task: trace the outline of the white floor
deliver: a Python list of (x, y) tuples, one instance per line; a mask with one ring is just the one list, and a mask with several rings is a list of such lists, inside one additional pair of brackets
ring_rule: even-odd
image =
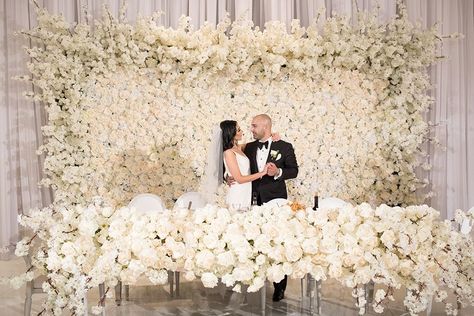
[[(130, 287), (130, 299), (123, 301), (121, 306), (116, 305), (114, 298), (106, 299), (106, 315), (237, 315), (261, 315), (260, 293), (251, 293), (245, 298), (239, 294), (235, 294), (221, 286), (213, 289), (205, 289), (199, 281), (192, 282), (181, 282), (179, 297), (170, 297), (169, 286), (155, 286), (145, 283)], [(270, 284), (267, 285), (265, 315), (310, 315), (309, 298), (300, 299), (300, 280), (289, 280), (288, 286), (284, 300), (274, 303), (271, 299), (274, 287)], [(325, 281), (322, 287), (322, 315), (358, 315), (349, 289), (340, 287), (334, 281)], [(15, 290), (3, 287), (0, 291), (0, 315), (10, 316), (23, 315), (25, 288)], [(24, 271), (24, 264), (22, 259), (8, 261), (0, 261), (0, 276), (7, 276), (16, 274)], [(405, 313), (402, 303), (403, 289), (396, 293), (396, 301), (391, 303), (382, 315), (401, 315)], [(42, 310), (41, 304), (46, 295), (36, 293), (33, 297), (32, 316)], [(89, 308), (98, 302), (98, 289), (93, 289), (89, 293), (88, 298)], [(432, 315), (445, 315), (443, 305), (434, 303)], [(462, 310), (461, 315), (474, 315), (474, 308), (470, 307)], [(370, 315), (376, 314), (369, 310)]]

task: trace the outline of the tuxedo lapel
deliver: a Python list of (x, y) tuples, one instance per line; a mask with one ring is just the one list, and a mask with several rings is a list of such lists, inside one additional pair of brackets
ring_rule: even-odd
[(271, 155), (270, 154), (273, 147), (274, 149), (275, 145), (273, 141), (272, 141), (269, 147), (268, 153), (266, 161), (266, 163), (270, 162)]
[(258, 147), (257, 145), (257, 141), (256, 141), (252, 144), (251, 153), (251, 157), (250, 157), (252, 165), (252, 173), (254, 173), (258, 172), (257, 155), (257, 151)]

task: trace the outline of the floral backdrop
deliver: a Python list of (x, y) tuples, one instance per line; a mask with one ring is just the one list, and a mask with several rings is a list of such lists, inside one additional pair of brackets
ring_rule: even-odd
[[(32, 266), (24, 274), (1, 280), (17, 288), (41, 274), (48, 276), (42, 287), (47, 294), (42, 313), (61, 315), (66, 308), (79, 315), (86, 309), (82, 300), (89, 289), (104, 283), (108, 290), (120, 281), (132, 284), (144, 274), (154, 284), (166, 283), (168, 271), (182, 271), (187, 281), (199, 277), (206, 287), (215, 287), (219, 281), (239, 292), (244, 284), (250, 292), (260, 290), (266, 280), (279, 282), (285, 274), (298, 279), (309, 273), (318, 280), (333, 278), (352, 290), (361, 314), (366, 308), (363, 285), (371, 281), (379, 285), (371, 308), (380, 314), (386, 302), (394, 299), (394, 291), (403, 287), (407, 290), (404, 304), (413, 315), (425, 309), (433, 298), (446, 304), (446, 312), (456, 314), (459, 307), (474, 304), (473, 243), (469, 233), (474, 217), (474, 208), (467, 212), (457, 211), (454, 221), (440, 221), (439, 212), (427, 206), (418, 206), (417, 190), (428, 183), (414, 174), (417, 167), (427, 168), (421, 148), (430, 126), (421, 118), (430, 103), (426, 68), (436, 60), (436, 44), (440, 41), (435, 29), (425, 31), (409, 23), (402, 7), (402, 15), (386, 24), (379, 24), (375, 15), (362, 13), (354, 24), (342, 17), (329, 18), (319, 31), (316, 22), (305, 30), (295, 20), (289, 33), (283, 23), (269, 22), (263, 31), (253, 27), (249, 21), (221, 22), (216, 28), (208, 24), (194, 31), (185, 16), (177, 30), (156, 26), (155, 16), (140, 20), (134, 25), (113, 19), (106, 11), (102, 20), (94, 24), (68, 25), (63, 18), (38, 9), (38, 27), (23, 33), (41, 44), (27, 51), (32, 61), (27, 65), (32, 75), (19, 78), (32, 81), (37, 89), (29, 96), (43, 102), (49, 115), (43, 130), (47, 140), (39, 151), (47, 154), (44, 166), (48, 177), (42, 183), (55, 189), (55, 204), (19, 218), (20, 223), (35, 234), (17, 243), (16, 256), (31, 256)], [(222, 119), (237, 119), (245, 127), (255, 114), (265, 112), (273, 118), (275, 130), (294, 145), (300, 166), (299, 177), (290, 184), (291, 196), (307, 203), (315, 192), (322, 196), (336, 196), (352, 203), (341, 207), (313, 210), (296, 203), (278, 207), (269, 204), (252, 208), (250, 212), (236, 213), (213, 204), (196, 210), (178, 209), (143, 214), (123, 206), (137, 193), (150, 192), (163, 196), (169, 207), (182, 192), (198, 189), (212, 130)], [(91, 310), (100, 314), (100, 304)], [(455, 305), (447, 293), (454, 293)]]
[[(431, 101), (426, 92), (428, 81), (426, 69), (436, 58), (436, 46), (439, 40), (435, 29), (425, 30), (411, 24), (402, 9), (402, 15), (385, 24), (378, 22), (375, 15), (361, 13), (355, 24), (342, 17), (328, 18), (320, 31), (316, 24), (304, 29), (295, 19), (289, 31), (281, 22), (268, 22), (264, 30), (253, 27), (250, 21), (222, 21), (217, 27), (207, 24), (195, 31), (190, 27), (189, 18), (183, 17), (178, 29), (167, 29), (155, 23), (156, 16), (141, 19), (134, 26), (107, 14), (93, 26), (86, 24), (70, 25), (61, 17), (38, 10), (38, 27), (23, 33), (42, 44), (27, 51), (33, 60), (28, 66), (32, 76), (22, 76), (39, 88), (32, 97), (44, 102), (49, 116), (44, 131), (47, 141), (39, 150), (47, 155), (44, 167), (48, 176), (42, 183), (53, 186), (57, 202), (86, 203), (98, 194), (114, 205), (125, 205), (136, 193), (151, 192), (163, 197), (168, 206), (185, 191), (198, 190), (213, 129), (222, 119), (236, 119), (246, 131), (253, 115), (267, 112), (274, 121), (274, 130), (294, 145), (300, 168), (298, 178), (290, 182), (290, 196), (307, 204), (316, 191), (321, 196), (334, 196), (354, 203), (369, 202), (373, 204), (410, 205), (424, 200), (415, 192), (428, 183), (416, 177), (415, 169), (420, 166), (427, 167), (421, 147), (429, 127), (422, 116)], [(251, 140), (247, 131), (246, 142)]]

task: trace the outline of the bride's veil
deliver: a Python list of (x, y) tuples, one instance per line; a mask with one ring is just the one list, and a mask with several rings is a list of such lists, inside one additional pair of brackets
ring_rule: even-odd
[(207, 201), (211, 203), (215, 201), (216, 194), (219, 187), (223, 182), (223, 150), (222, 131), (220, 127), (215, 127), (212, 133), (210, 146), (208, 150), (208, 154), (205, 171), (201, 183), (201, 191), (204, 195), (206, 197)]

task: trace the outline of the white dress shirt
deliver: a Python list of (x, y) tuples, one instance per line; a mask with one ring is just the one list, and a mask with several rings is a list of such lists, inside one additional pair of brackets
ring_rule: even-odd
[[(272, 142), (272, 137), (271, 137), (264, 141), (259, 140), (262, 142), (268, 141), (268, 145), (265, 149), (265, 146), (262, 147), (257, 149), (256, 159), (259, 172), (263, 171), (263, 170), (265, 166), (266, 165)], [(279, 170), (278, 174), (274, 176), (275, 180), (282, 176), (282, 170), (280, 167)]]
[(265, 147), (259, 148), (257, 150), (256, 159), (259, 172), (263, 171), (264, 168), (266, 164), (270, 150), (270, 147), (272, 142), (272, 138), (270, 136), (270, 138), (264, 141), (258, 141), (264, 143), (262, 142), (268, 141), (268, 145), (265, 149)]

